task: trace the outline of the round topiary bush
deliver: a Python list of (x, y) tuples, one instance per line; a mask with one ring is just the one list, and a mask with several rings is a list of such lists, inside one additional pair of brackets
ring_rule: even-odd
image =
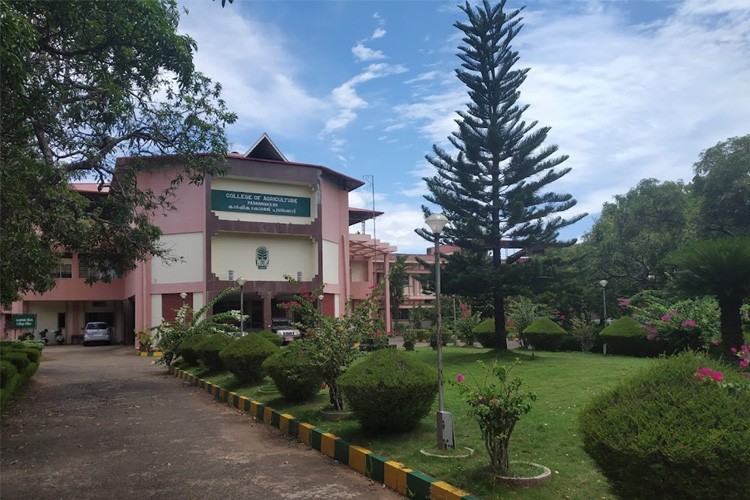
[(280, 347), (283, 345), (284, 339), (275, 333), (269, 330), (263, 330), (258, 333), (265, 338), (266, 338), (276, 345)]
[(178, 349), (178, 353), (187, 364), (192, 365), (197, 365), (199, 362), (199, 357), (196, 348), (207, 336), (206, 334), (195, 334), (182, 341)]
[(494, 330), (495, 326), (494, 318), (489, 318), (484, 320), (472, 329), (475, 339), (482, 344), (483, 347), (488, 348), (493, 348), (498, 347), (498, 340)]
[(315, 367), (301, 342), (293, 342), (285, 348), (280, 350), (265, 360), (262, 365), (263, 369), (273, 380), (276, 387), (285, 399), (292, 402), (300, 402), (311, 398), (317, 394), (320, 389), (323, 379)]
[(523, 330), (522, 335), (524, 336), (526, 343), (532, 345), (536, 350), (555, 351), (559, 350), (567, 333), (567, 331), (548, 317), (543, 317), (536, 320)]
[(437, 395), (436, 373), (434, 368), (414, 358), (404, 351), (385, 349), (373, 352), (360, 362), (350, 367), (338, 380), (339, 386), (343, 392), (355, 417), (363, 429), (373, 432), (400, 432), (413, 429), (429, 411)]
[(247, 383), (251, 383), (259, 381), (263, 378), (264, 372), (262, 366), (264, 361), (279, 350), (279, 347), (263, 336), (256, 333), (250, 333), (233, 341), (222, 349), (219, 355), (223, 364), (240, 382)]
[(661, 358), (640, 373), (616, 388), (592, 399), (580, 413), (579, 424), (585, 449), (608, 479), (613, 490), (622, 498), (657, 499), (746, 499), (750, 487), (750, 381), (737, 373), (735, 368), (690, 351), (668, 358)]
[(648, 332), (638, 321), (629, 316), (623, 316), (604, 328), (599, 335), (601, 342), (607, 344), (607, 353), (644, 357), (657, 355), (664, 350), (661, 342), (657, 340), (650, 340), (647, 338)]
[(219, 354), (226, 346), (233, 342), (234, 339), (227, 334), (223, 333), (207, 334), (194, 348), (200, 362), (210, 371), (219, 371), (224, 369), (225, 367)]

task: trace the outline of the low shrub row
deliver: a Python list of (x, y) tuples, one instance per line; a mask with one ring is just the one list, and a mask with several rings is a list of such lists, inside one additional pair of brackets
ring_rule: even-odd
[(32, 340), (2, 340), (0, 344), (0, 404), (5, 403), (27, 380), (31, 378), (38, 368), (41, 360), (41, 353), (44, 346), (44, 342)]
[[(437, 394), (434, 368), (414, 359), (404, 352), (393, 349), (382, 349), (366, 353), (337, 380), (350, 408), (363, 428), (375, 432), (399, 432), (413, 429), (428, 412)], [(179, 351), (185, 363), (202, 366), (209, 371), (226, 370), (231, 372), (239, 382), (250, 384), (259, 382), (268, 374), (285, 400), (296, 403), (309, 399), (317, 395), (324, 379), (314, 363), (306, 340), (296, 341), (282, 349), (265, 334), (252, 333), (235, 339), (226, 334), (196, 335), (184, 341)]]

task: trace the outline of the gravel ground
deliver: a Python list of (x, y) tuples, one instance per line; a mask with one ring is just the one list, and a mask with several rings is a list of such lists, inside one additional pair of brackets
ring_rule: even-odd
[(3, 500), (20, 499), (130, 499), (135, 498), (222, 499), (245, 498), (280, 499), (395, 499), (401, 497), (301, 443), (284, 438), (280, 433), (227, 406), (214, 402), (210, 395), (173, 377), (161, 366), (152, 366), (152, 359), (134, 356), (132, 347), (110, 346), (65, 346), (46, 346), (39, 370), (21, 391), (3, 406), (0, 434), (0, 496)]

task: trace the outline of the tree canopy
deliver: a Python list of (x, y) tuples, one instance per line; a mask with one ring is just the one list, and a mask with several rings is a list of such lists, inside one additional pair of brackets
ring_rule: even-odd
[[(483, 268), (490, 281), (498, 346), (507, 348), (505, 327), (504, 300), (507, 283), (501, 250), (509, 240), (516, 248), (541, 247), (558, 244), (558, 230), (581, 219), (585, 214), (564, 218), (558, 214), (572, 208), (577, 202), (571, 195), (547, 191), (548, 185), (568, 173), (570, 168), (556, 168), (568, 158), (557, 154), (557, 146), (545, 145), (549, 127), (537, 127), (537, 122), (527, 123), (522, 118), (529, 105), (519, 104), (520, 88), (530, 70), (515, 68), (520, 57), (510, 44), (522, 28), (520, 10), (504, 11), (505, 0), (493, 6), (486, 0), (476, 7), (468, 3), (461, 7), (469, 21), (453, 24), (463, 36), (458, 56), (462, 63), (455, 75), (468, 89), (469, 102), (465, 111), (458, 111), (457, 129), (448, 139), (456, 151), (456, 155), (435, 145), (427, 159), (437, 170), (436, 176), (425, 179), (430, 193), (424, 198), (440, 207), (451, 223), (445, 230), (445, 240), (468, 251), (490, 256), (489, 265)], [(506, 264), (511, 264), (520, 254), (507, 256)], [(461, 259), (463, 267), (470, 261), (481, 263), (481, 259)], [(416, 230), (427, 239), (433, 238), (426, 230)], [(450, 274), (450, 257), (446, 276)], [(424, 207), (425, 215), (429, 214), (429, 208)]]
[[(134, 268), (136, 261), (167, 253), (158, 243), (160, 232), (148, 218), (154, 211), (170, 207), (170, 194), (182, 182), (201, 183), (206, 175), (223, 172), (227, 144), (223, 127), (236, 119), (221, 98), (221, 87), (194, 69), (192, 57), (197, 44), (189, 37), (178, 33), (179, 11), (174, 0), (133, 0), (114, 2), (38, 2), (0, 0), (1, 22), (0, 123), (1, 127), (0, 166), (1, 239), (0, 302), (7, 305), (26, 291), (45, 292), (55, 284), (49, 273), (58, 265), (60, 252), (79, 252), (85, 266), (97, 270), (92, 279), (106, 279)], [(155, 155), (176, 155), (184, 168), (165, 193), (139, 189), (134, 179), (141, 167), (136, 159), (128, 169), (114, 170), (117, 156), (145, 157)], [(68, 187), (70, 182), (84, 180), (98, 182), (100, 195), (85, 195)]]
[(718, 236), (737, 236), (750, 235), (750, 135), (730, 138), (702, 152), (694, 167), (693, 190), (700, 203), (700, 221), (703, 232)]

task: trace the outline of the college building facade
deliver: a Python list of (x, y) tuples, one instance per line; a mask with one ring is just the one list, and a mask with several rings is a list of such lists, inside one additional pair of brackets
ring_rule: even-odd
[[(349, 193), (365, 184), (361, 181), (322, 166), (288, 161), (265, 133), (246, 154), (227, 154), (228, 169), (224, 176), (208, 176), (202, 185), (183, 183), (175, 190), (172, 209), (154, 217), (153, 221), (162, 230), (161, 244), (170, 251), (171, 259), (150, 258), (137, 264), (136, 270), (107, 282), (85, 283), (91, 271), (80, 266), (76, 255), (64, 254), (57, 274), (56, 287), (43, 294), (28, 293), (2, 313), (7, 336), (13, 336), (10, 317), (21, 314), (36, 315), (37, 330), (62, 328), (67, 342), (77, 342), (87, 321), (104, 321), (112, 326), (114, 343), (134, 344), (136, 331), (152, 328), (173, 317), (184, 302), (197, 310), (242, 279), (242, 292), (228, 295), (214, 306), (213, 313), (242, 308), (249, 317), (246, 324), (251, 329), (270, 329), (272, 318), (287, 315), (279, 306), (296, 292), (285, 276), (291, 276), (309, 290), (320, 289), (319, 304), (325, 314), (338, 316), (344, 311), (348, 300), (363, 300), (377, 281), (386, 279), (391, 264), (396, 258), (396, 248), (364, 234), (350, 233), (352, 227), (381, 213), (349, 207)], [(173, 157), (148, 158), (149, 168), (138, 173), (138, 188), (163, 192), (182, 168)], [(406, 292), (406, 307), (431, 304), (432, 295), (423, 292), (414, 276)], [(72, 187), (96, 197), (108, 195), (95, 184), (76, 184)], [(392, 328), (388, 293), (381, 307), (388, 331)], [(116, 168), (127, 168), (130, 158), (119, 158)], [(415, 275), (428, 271), (412, 264), (409, 271)]]

